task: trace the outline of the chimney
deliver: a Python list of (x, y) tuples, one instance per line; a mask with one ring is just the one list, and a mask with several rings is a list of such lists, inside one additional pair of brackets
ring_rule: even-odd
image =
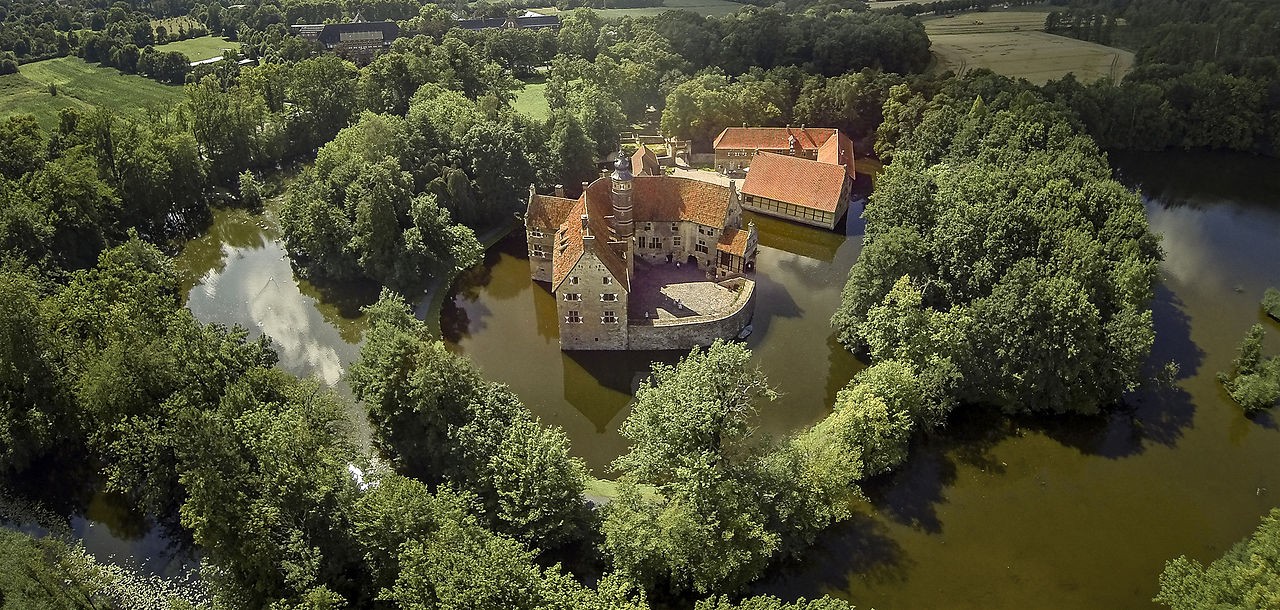
[(589, 182), (585, 181), (584, 180), (581, 184), (583, 194), (585, 194), (589, 185)]
[(581, 215), (581, 226), (585, 236), (589, 234), (588, 217), (587, 213), (586, 214)]
[(566, 196), (564, 188), (564, 185), (560, 184), (556, 184), (554, 187), (554, 196), (563, 198)]

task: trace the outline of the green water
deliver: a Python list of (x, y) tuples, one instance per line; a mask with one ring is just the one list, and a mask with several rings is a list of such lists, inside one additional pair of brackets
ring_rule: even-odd
[[(1264, 511), (1280, 504), (1280, 427), (1270, 415), (1250, 421), (1231, 403), (1213, 376), (1233, 359), (1235, 346), (1250, 323), (1269, 324), (1269, 350), (1280, 353), (1280, 324), (1265, 321), (1256, 304), (1266, 286), (1280, 283), (1280, 166), (1273, 161), (1225, 155), (1160, 154), (1112, 158), (1123, 178), (1149, 195), (1147, 206), (1153, 229), (1163, 235), (1166, 260), (1154, 310), (1158, 336), (1150, 370), (1177, 361), (1182, 374), (1175, 389), (1144, 388), (1102, 416), (1091, 418), (1007, 418), (973, 408), (956, 413), (946, 431), (915, 443), (911, 459), (898, 472), (866, 483), (869, 504), (860, 517), (832, 529), (804, 560), (779, 567), (756, 588), (788, 597), (832, 593), (881, 610), (927, 608), (1148, 608), (1164, 560), (1184, 553), (1204, 561), (1215, 557), (1254, 528)], [(562, 426), (598, 476), (625, 447), (617, 432), (631, 394), (653, 360), (675, 361), (678, 352), (562, 354), (557, 347), (555, 305), (546, 287), (530, 281), (522, 236), (504, 239), (443, 298), (441, 333), (452, 348), (471, 357), (489, 378), (509, 384), (544, 421)], [(344, 392), (343, 373), (357, 355), (363, 327), (357, 308), (377, 297), (372, 287), (342, 287), (323, 293), (292, 274), (271, 215), (219, 212), (209, 234), (189, 245), (177, 262), (190, 281), (189, 306), (202, 321), (241, 325), (272, 337), (281, 353), (281, 366), (296, 374), (316, 377)], [(762, 239), (757, 274), (759, 302), (749, 347), (782, 396), (761, 411), (761, 434), (782, 434), (822, 418), (836, 393), (862, 365), (835, 343), (828, 322), (848, 270), (860, 251), (861, 223), (854, 217), (838, 234), (757, 217)], [(147, 535), (121, 530), (105, 538), (145, 540)], [(351, 415), (368, 434), (358, 408)]]

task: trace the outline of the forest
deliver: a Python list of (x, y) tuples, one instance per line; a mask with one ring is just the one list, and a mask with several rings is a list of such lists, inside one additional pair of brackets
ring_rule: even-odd
[[(826, 528), (851, 518), (867, 482), (902, 465), (919, 435), (940, 431), (963, 405), (990, 405), (1008, 412), (1097, 414), (1137, 386), (1154, 339), (1151, 308), (1162, 252), (1137, 196), (1114, 180), (1103, 148), (1148, 145), (1270, 151), (1272, 110), (1260, 93), (1251, 119), (1234, 108), (1200, 135), (1187, 127), (1209, 111), (1190, 99), (1179, 116), (1160, 104), (1139, 119), (1136, 93), (1177, 100), (1160, 83), (1201, 96), (1200, 77), (1229, 88), (1268, 69), (1224, 48), (1221, 62), (1195, 64), (1160, 55), (1161, 27), (1106, 5), (1149, 35), (1137, 75), (1118, 87), (1060, 81), (1042, 89), (986, 73), (927, 75), (929, 39), (908, 16), (816, 4), (798, 11), (751, 7), (722, 18), (681, 11), (608, 22), (586, 8), (567, 13), (559, 33), (461, 32), (441, 6), (388, 0), (360, 2), (264, 0), (233, 11), (218, 3), (10, 3), (0, 19), (0, 46), (15, 64), (72, 53), (132, 72), (156, 41), (149, 19), (190, 14), (209, 32), (239, 40), (258, 66), (219, 65), (161, 79), (184, 83), (184, 102), (142, 120), (67, 109), (50, 131), (26, 115), (0, 121), (0, 479), (8, 490), (39, 497), (49, 472), (76, 472), (84, 489), (106, 488), (199, 553), (207, 596), (172, 594), (172, 608), (649, 608), (842, 610), (850, 602), (749, 596), (750, 585), (772, 568), (809, 552)], [(480, 236), (510, 220), (533, 183), (542, 193), (596, 176), (595, 160), (619, 149), (620, 132), (645, 119), (702, 147), (725, 126), (805, 123), (841, 128), (888, 164), (866, 209), (865, 245), (831, 320), (841, 344), (870, 363), (836, 393), (829, 417), (777, 439), (754, 434), (754, 417), (780, 397), (742, 344), (721, 342), (652, 368), (620, 429), (631, 447), (611, 464), (619, 494), (605, 505), (586, 501), (587, 469), (560, 428), (537, 419), (516, 394), (435, 338), (405, 299), (431, 281), (447, 282), (483, 257)], [(371, 455), (355, 447), (343, 397), (318, 382), (283, 373), (271, 340), (194, 318), (170, 255), (207, 226), (217, 205), (262, 209), (273, 196), (295, 271), (321, 284), (355, 280), (383, 285), (349, 384), (373, 430)], [(121, 575), (98, 567), (66, 535), (38, 538), (2, 530), (0, 583), (3, 607), (140, 608)], [(1273, 516), (1258, 535), (1208, 567), (1181, 558), (1168, 564), (1159, 600), (1171, 606), (1272, 592), (1242, 565), (1267, 549)], [(359, 66), (288, 36), (286, 23), (352, 17), (399, 19), (405, 36), (367, 65)], [(512, 110), (517, 79), (544, 65), (550, 117), (536, 120)], [(285, 166), (301, 166), (298, 178), (278, 191), (268, 179)], [(1127, 132), (1103, 118), (1127, 112), (1134, 107)], [(1146, 140), (1167, 117), (1166, 139)], [(1242, 358), (1245, 376), (1262, 365)]]
[(1272, 33), (1280, 24), (1280, 8), (1266, 0), (1233, 0), (1227, 3), (1198, 0), (1105, 1), (1071, 0), (1063, 10), (1049, 15), (1048, 32), (1132, 48), (1136, 53), (1136, 68), (1120, 83), (1081, 83), (1070, 77), (1045, 87), (1052, 97), (1072, 106), (1100, 146), (1109, 149), (1159, 150), (1168, 148), (1233, 150), (1275, 156), (1280, 150), (1280, 49)]

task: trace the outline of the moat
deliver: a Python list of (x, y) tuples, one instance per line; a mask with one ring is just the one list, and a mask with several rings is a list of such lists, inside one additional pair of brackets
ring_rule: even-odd
[[(1097, 418), (1009, 418), (970, 408), (955, 413), (947, 430), (917, 442), (902, 469), (864, 485), (870, 501), (863, 515), (830, 530), (804, 561), (774, 570), (756, 589), (788, 597), (831, 593), (880, 610), (924, 608), (1028, 608), (1124, 608), (1149, 607), (1164, 561), (1180, 554), (1211, 560), (1254, 528), (1261, 514), (1280, 503), (1280, 427), (1272, 416), (1248, 419), (1232, 404), (1214, 377), (1233, 359), (1235, 346), (1249, 324), (1266, 321), (1256, 304), (1266, 286), (1280, 284), (1280, 163), (1235, 155), (1164, 154), (1111, 157), (1125, 183), (1143, 187), (1153, 231), (1162, 234), (1166, 258), (1154, 308), (1157, 338), (1149, 373), (1175, 361), (1181, 371), (1175, 388), (1147, 387)], [(523, 234), (515, 233), (491, 247), (483, 264), (464, 274), (442, 301), (439, 331), (452, 348), (473, 358), (489, 378), (509, 384), (540, 417), (567, 430), (575, 449), (601, 477), (625, 445), (617, 433), (631, 394), (654, 360), (673, 362), (681, 352), (560, 352), (555, 303), (549, 290), (530, 280)], [(824, 417), (838, 390), (864, 365), (835, 343), (828, 323), (848, 271), (861, 249), (861, 223), (853, 211), (839, 232), (830, 232), (758, 216), (757, 307), (748, 345), (781, 396), (761, 411), (759, 434), (783, 434)], [(357, 307), (377, 296), (368, 286), (324, 293), (294, 278), (270, 217), (220, 211), (209, 234), (191, 244), (178, 261), (190, 280), (189, 306), (203, 322), (236, 323), (272, 336), (281, 354), (281, 366), (296, 374), (316, 376), (344, 392), (343, 373), (358, 354), (362, 326)], [(156, 540), (100, 506), (79, 522), (91, 551), (156, 556)], [(1274, 331), (1267, 349), (1280, 350)]]

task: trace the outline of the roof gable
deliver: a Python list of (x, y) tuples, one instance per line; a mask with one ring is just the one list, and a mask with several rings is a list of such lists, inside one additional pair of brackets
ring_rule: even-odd
[(761, 197), (813, 209), (831, 212), (836, 211), (848, 175), (844, 167), (807, 159), (765, 152), (761, 152), (754, 157), (742, 190), (743, 194)]
[(548, 230), (560, 227), (565, 221), (577, 200), (537, 194), (532, 194), (526, 212), (526, 227)]
[(722, 131), (713, 144), (714, 149), (781, 150), (788, 150), (792, 149), (791, 138), (794, 137), (796, 146), (803, 150), (817, 150), (839, 130), (831, 128), (754, 127), (730, 127)]
[(850, 177), (855, 177), (854, 154), (853, 143), (849, 137), (837, 131), (836, 137), (829, 138), (818, 151), (817, 160), (824, 163), (843, 166)]

